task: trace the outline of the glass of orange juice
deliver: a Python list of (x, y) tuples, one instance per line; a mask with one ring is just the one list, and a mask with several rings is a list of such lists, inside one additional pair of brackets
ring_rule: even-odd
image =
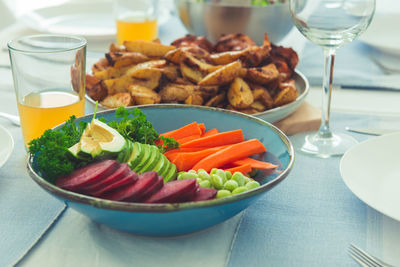
[(117, 42), (122, 45), (124, 40), (125, 41), (144, 40), (151, 41), (157, 38), (158, 33), (157, 24), (158, 4), (158, 0), (114, 0), (114, 16), (116, 20), (117, 36)]
[(32, 140), (42, 135), (44, 131), (64, 122), (72, 115), (81, 116), (84, 114), (85, 84), (86, 40), (84, 38), (72, 36), (54, 35), (44, 35), (36, 35), (26, 36), (10, 41), (8, 45), (15, 90), (23, 137), (25, 146), (28, 147), (28, 143)]

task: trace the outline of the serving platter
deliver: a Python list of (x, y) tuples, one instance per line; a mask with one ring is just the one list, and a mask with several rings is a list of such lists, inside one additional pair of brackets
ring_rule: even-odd
[(343, 180), (349, 189), (361, 200), (371, 207), (384, 214), (396, 220), (400, 221), (400, 207), (399, 209), (400, 197), (399, 191), (400, 185), (400, 166), (398, 163), (400, 147), (400, 133), (394, 133), (373, 138), (358, 144), (345, 153), (340, 163), (340, 170)]
[[(273, 123), (278, 121), (286, 117), (295, 112), (304, 101), (309, 91), (309, 83), (306, 77), (300, 71), (296, 70), (293, 78), (294, 78), (298, 95), (296, 101), (290, 103), (285, 105), (268, 110), (263, 112), (252, 114), (252, 115), (262, 119), (268, 122)], [(93, 106), (97, 105), (95, 101), (86, 94), (86, 100)], [(98, 110), (105, 110), (110, 109), (98, 103)]]
[(14, 147), (14, 143), (13, 139), (11, 135), (4, 127), (0, 126), (0, 167), (2, 167), (7, 161), (11, 155)]

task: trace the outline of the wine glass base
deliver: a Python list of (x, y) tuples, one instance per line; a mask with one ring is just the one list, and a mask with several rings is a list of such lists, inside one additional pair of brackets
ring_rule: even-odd
[(293, 135), (290, 139), (296, 151), (311, 155), (317, 157), (326, 158), (340, 156), (344, 154), (348, 149), (359, 142), (351, 136), (346, 134), (340, 133), (332, 133), (332, 137), (323, 137), (316, 132), (307, 132), (305, 133), (297, 134)]

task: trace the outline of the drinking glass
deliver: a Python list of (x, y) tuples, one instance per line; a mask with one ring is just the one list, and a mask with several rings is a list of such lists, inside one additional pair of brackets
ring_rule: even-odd
[(31, 140), (41, 136), (45, 130), (53, 127), (66, 121), (71, 115), (80, 116), (84, 115), (85, 83), (86, 40), (80, 37), (57, 35), (36, 35), (26, 36), (10, 41), (8, 45), (15, 91), (22, 130), (24, 142), (26, 148)]
[(117, 42), (122, 45), (124, 40), (125, 41), (144, 40), (151, 41), (157, 38), (158, 32), (157, 24), (158, 6), (158, 0), (114, 0), (114, 5), (113, 10), (116, 21), (117, 35)]
[(291, 139), (295, 148), (299, 151), (323, 158), (342, 155), (349, 148), (358, 142), (350, 136), (342, 133), (333, 133), (330, 128), (330, 108), (332, 93), (333, 70), (336, 50), (343, 45), (352, 41), (367, 29), (372, 19), (375, 9), (375, 0), (289, 0), (290, 11), (295, 25), (302, 34), (313, 43), (322, 47), (324, 54), (323, 92), (322, 103), (322, 116), (321, 125), (318, 132), (310, 132), (294, 135)]

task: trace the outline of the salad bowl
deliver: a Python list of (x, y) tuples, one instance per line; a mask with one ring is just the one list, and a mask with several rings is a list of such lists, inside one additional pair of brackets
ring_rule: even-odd
[[(196, 232), (223, 222), (242, 211), (287, 177), (294, 163), (294, 150), (288, 138), (278, 129), (269, 123), (258, 118), (237, 112), (214, 108), (198, 106), (190, 106), (170, 104), (138, 106), (147, 117), (147, 120), (153, 124), (157, 132), (161, 133), (176, 129), (184, 125), (195, 121), (204, 123), (207, 129), (216, 128), (223, 131), (242, 129), (245, 139), (255, 138), (264, 144), (267, 150), (263, 155), (263, 160), (279, 165), (277, 171), (269, 175), (260, 171), (253, 178), (259, 182), (261, 186), (243, 193), (228, 197), (196, 202), (157, 204), (132, 203), (107, 200), (76, 193), (60, 188), (41, 177), (39, 172), (35, 168), (35, 155), (30, 155), (27, 160), (27, 170), (34, 181), (41, 187), (56, 198), (65, 202), (67, 206), (87, 216), (97, 222), (123, 231), (141, 235), (156, 236), (173, 236)], [(117, 120), (114, 109), (96, 113), (97, 119), (102, 117), (107, 121)], [(90, 122), (94, 114), (77, 118), (76, 123), (80, 121)]]

